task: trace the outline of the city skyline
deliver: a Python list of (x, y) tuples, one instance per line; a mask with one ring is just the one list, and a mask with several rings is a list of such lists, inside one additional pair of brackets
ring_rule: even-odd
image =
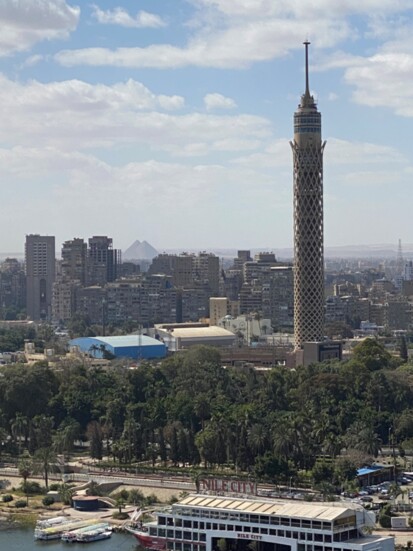
[(298, 106), (303, 77), (301, 44), (306, 37), (312, 42), (311, 71), (311, 92), (323, 106), (324, 123), (323, 136), (329, 143), (325, 156), (325, 246), (410, 242), (409, 182), (413, 171), (413, 157), (410, 148), (410, 102), (413, 56), (408, 36), (412, 26), (411, 1), (370, 0), (362, 5), (350, 2), (334, 7), (322, 0), (295, 4), (265, 0), (177, 0), (173, 4), (158, 0), (99, 1), (89, 6), (66, 0), (28, 0), (24, 3), (0, 3), (0, 20), (4, 31), (0, 41), (0, 106), (2, 113), (0, 161), (2, 188), (0, 251), (22, 251), (26, 234), (56, 235), (57, 250), (65, 240), (88, 235), (110, 235), (123, 251), (136, 239), (147, 240), (160, 251), (170, 249), (267, 248), (273, 250), (293, 247), (291, 153), (290, 149), (292, 114)]

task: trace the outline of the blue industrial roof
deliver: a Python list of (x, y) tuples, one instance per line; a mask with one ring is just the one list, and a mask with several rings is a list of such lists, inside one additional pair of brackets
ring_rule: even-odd
[(81, 337), (70, 341), (69, 346), (78, 346), (82, 352), (87, 353), (96, 358), (100, 358), (104, 357), (104, 348), (108, 352), (112, 353), (115, 357), (128, 357), (138, 359), (152, 359), (165, 357), (166, 353), (166, 346), (163, 342), (145, 335), (139, 335), (135, 334), (131, 335), (103, 337)]
[(357, 470), (357, 476), (363, 476), (374, 473), (385, 468), (385, 466), (381, 466), (377, 465), (378, 466), (364, 467)]

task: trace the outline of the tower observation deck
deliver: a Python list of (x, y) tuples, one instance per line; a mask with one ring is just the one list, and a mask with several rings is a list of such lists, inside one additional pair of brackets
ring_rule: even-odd
[(305, 41), (305, 90), (294, 116), (294, 140), (290, 143), (293, 151), (294, 211), (294, 326), (295, 348), (300, 350), (304, 342), (319, 341), (323, 339), (324, 313), (324, 262), (323, 239), (323, 153), (325, 145), (321, 136), (321, 115), (318, 111), (315, 101), (309, 90), (308, 51), (309, 42)]

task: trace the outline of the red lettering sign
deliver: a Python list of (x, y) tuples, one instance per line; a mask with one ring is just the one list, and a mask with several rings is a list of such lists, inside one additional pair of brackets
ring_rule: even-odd
[(251, 495), (257, 495), (257, 486), (255, 482), (247, 481), (239, 481), (228, 479), (223, 479), (207, 478), (200, 480), (200, 489), (204, 491), (219, 492), (224, 492), (237, 493)]

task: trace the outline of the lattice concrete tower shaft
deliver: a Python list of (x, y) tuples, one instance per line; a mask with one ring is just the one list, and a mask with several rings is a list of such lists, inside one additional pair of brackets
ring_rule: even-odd
[(324, 321), (324, 265), (323, 242), (323, 153), (325, 145), (321, 136), (321, 115), (318, 111), (315, 101), (309, 90), (308, 51), (309, 42), (305, 41), (305, 91), (294, 117), (294, 140), (290, 142), (293, 152), (294, 206), (294, 333), (296, 349), (300, 349), (305, 341), (322, 341)]

